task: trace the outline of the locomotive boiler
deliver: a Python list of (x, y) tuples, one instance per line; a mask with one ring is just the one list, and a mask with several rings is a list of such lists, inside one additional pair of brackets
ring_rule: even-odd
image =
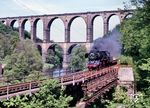
[(88, 58), (87, 67), (89, 70), (93, 70), (97, 69), (97, 70), (104, 67), (110, 66), (114, 64), (117, 64), (117, 60), (113, 60), (113, 58), (108, 51), (101, 51), (95, 50), (97, 51), (94, 50), (92, 51), (89, 52), (91, 53), (87, 53), (86, 52), (85, 57)]

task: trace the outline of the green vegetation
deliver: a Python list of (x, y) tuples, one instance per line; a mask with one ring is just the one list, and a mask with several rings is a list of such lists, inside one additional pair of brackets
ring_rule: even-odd
[(71, 54), (69, 67), (73, 69), (81, 69), (81, 70), (85, 69), (86, 63), (85, 55), (86, 51), (86, 48), (83, 46), (78, 46), (73, 49)]
[[(27, 39), (31, 39), (30, 33), (26, 30), (24, 30), (24, 38)], [(17, 27), (13, 27), (12, 30), (18, 32), (19, 32), (19, 29)]]
[(37, 79), (42, 70), (42, 60), (40, 55), (35, 45), (31, 41), (27, 39), (28, 40), (23, 40), (19, 41), (19, 35), (17, 31), (15, 29), (15, 31), (10, 27), (8, 27), (0, 23), (0, 62), (1, 62), (7, 66), (5, 66), (4, 79), (5, 77), (7, 78), (6, 80), (10, 83), (16, 83), (21, 81), (26, 77), (27, 80), (33, 79), (31, 80)]
[(44, 72), (50, 73), (49, 72), (57, 68), (61, 69), (62, 68), (63, 56), (63, 51), (60, 46), (56, 45), (58, 44), (54, 44), (51, 46), (50, 47), (48, 50), (48, 54), (46, 56), (46, 60), (44, 64), (44, 68), (43, 66)]
[(150, 59), (150, 52), (149, 54), (150, 46), (150, 23), (149, 19), (150, 15), (150, 1), (148, 0), (133, 0), (131, 1), (137, 8), (137, 9), (134, 14), (133, 17), (123, 22), (122, 26), (121, 27), (121, 31), (123, 34), (122, 40), (124, 48), (123, 52), (124, 55), (129, 56), (133, 58), (134, 65), (136, 66), (136, 72), (140, 75), (140, 79), (141, 78), (137, 84), (138, 84), (138, 90), (144, 90), (147, 95), (146, 91), (149, 90), (150, 86), (150, 71), (148, 67), (149, 67)]
[(133, 63), (132, 57), (121, 55), (119, 58), (120, 61), (118, 62), (122, 65), (131, 65), (132, 67)]
[[(7, 83), (18, 83), (25, 80), (30, 81), (41, 79), (40, 76), (42, 69), (43, 65), (41, 57), (36, 47), (32, 41), (28, 40), (29, 39), (19, 41), (19, 36), (17, 31), (13, 31), (12, 28), (6, 26), (0, 23), (0, 62), (4, 63), (6, 65), (5, 68), (4, 75), (7, 79)], [(41, 84), (39, 92), (32, 95), (32, 97), (28, 96), (17, 96), (8, 100), (1, 101), (0, 107), (4, 108), (67, 108), (69, 105), (69, 103), (72, 99), (72, 97), (64, 95), (64, 89), (61, 89), (59, 82), (55, 80), (46, 80)], [(52, 59), (48, 59), (56, 66), (60, 65), (61, 58), (56, 58), (59, 57), (60, 56), (60, 52), (56, 50), (59, 48), (56, 48), (54, 54), (58, 57), (55, 57), (51, 60)]]
[[(150, 67), (149, 69), (150, 63), (150, 52), (149, 54), (150, 48), (150, 20), (149, 22), (150, 14), (150, 0), (131, 0), (132, 5), (136, 7), (137, 9), (134, 13), (132, 17), (124, 21), (121, 26), (120, 30), (123, 35), (122, 37), (123, 49), (123, 55), (121, 59), (121, 62), (131, 64), (133, 63), (134, 68), (136, 76), (137, 86), (137, 91), (140, 91), (141, 93), (137, 102), (139, 102), (140, 103), (131, 102), (134, 103), (134, 108), (148, 108), (150, 102), (148, 102), (150, 99)], [(121, 104), (126, 105), (126, 103), (122, 102), (121, 103)], [(127, 106), (128, 108), (132, 108), (133, 106)], [(115, 100), (111, 102), (114, 103)], [(133, 62), (130, 61), (134, 60), (133, 61)], [(124, 98), (123, 100), (125, 100)]]
[[(124, 90), (119, 88), (117, 88), (113, 96), (113, 101), (107, 101), (106, 107), (110, 108), (114, 108), (119, 105), (124, 106), (128, 108), (148, 108), (150, 105), (150, 47), (150, 0), (131, 0), (131, 2), (137, 9), (134, 13), (132, 17), (128, 19), (123, 22), (120, 28), (121, 33), (123, 34), (122, 39), (123, 49), (122, 54), (124, 55), (120, 57), (120, 64), (129, 64), (134, 66), (135, 75), (139, 77), (135, 77), (137, 82), (137, 91), (140, 93), (137, 93), (137, 98), (129, 99)], [(11, 83), (13, 83), (11, 78), (18, 79), (17, 81), (23, 80), (23, 76), (31, 77), (31, 79), (36, 78), (42, 70), (42, 61), (40, 55), (37, 50), (34, 44), (30, 40), (26, 40), (19, 42), (18, 33), (14, 31), (9, 27), (0, 24), (0, 61), (6, 64), (5, 70), (5, 74)], [(51, 79), (50, 81), (43, 83), (39, 92), (29, 98), (25, 97), (17, 97), (8, 101), (4, 101), (4, 106), (10, 108), (12, 107), (19, 108), (64, 108), (68, 107), (68, 103), (72, 98), (65, 96), (59, 86), (57, 81)], [(72, 52), (70, 59), (70, 63), (69, 67), (73, 69), (84, 69), (86, 60), (84, 56), (86, 52), (86, 48), (82, 46), (78, 47), (75, 47)], [(48, 68), (60, 66), (62, 61), (61, 50), (57, 47), (51, 49), (53, 50), (49, 50), (48, 57), (47, 55), (46, 62), (51, 65), (46, 65)]]
[(12, 30), (11, 27), (8, 27), (4, 25), (1, 23), (0, 24), (0, 62), (3, 62), (5, 58), (7, 55), (11, 55), (11, 54), (13, 51), (16, 45), (19, 40), (19, 36), (18, 32)]
[(62, 89), (61, 88), (59, 84), (56, 80), (47, 80), (42, 83), (40, 87), (40, 91), (36, 93), (30, 97), (25, 96), (23, 97), (18, 96), (14, 98), (12, 98), (9, 100), (7, 100), (3, 101), (4, 108), (5, 107), (10, 108), (14, 107), (12, 108), (67, 108), (69, 107), (69, 103), (72, 99), (72, 97), (64, 95), (64, 90)]
[(36, 47), (32, 42), (33, 41), (27, 40), (23, 40), (19, 42), (18, 42), (15, 49), (14, 50), (11, 55), (6, 57), (5, 60), (6, 65), (5, 68), (4, 76), (7, 76), (7, 78), (9, 81), (13, 81), (13, 79), (17, 79), (21, 81), (23, 78), (23, 77), (27, 76), (26, 77), (30, 76), (30, 78), (32, 73), (34, 79), (36, 74), (37, 75), (42, 72), (42, 60), (40, 55)]
[(142, 93), (138, 93), (136, 94), (136, 98), (134, 98), (132, 99), (128, 97), (125, 89), (119, 87), (118, 86), (113, 94), (113, 100), (109, 101), (110, 100), (103, 101), (107, 103), (105, 106), (108, 108), (117, 108), (119, 106), (123, 106), (123, 108), (149, 108), (150, 102), (149, 100), (143, 99), (145, 98)]
[(120, 64), (131, 65), (134, 69), (134, 74), (136, 82), (137, 91), (138, 91), (135, 97), (133, 98), (129, 98), (126, 93), (126, 90), (125, 90), (121, 88), (116, 88), (116, 89), (113, 95), (113, 99), (112, 100), (108, 100), (100, 101), (108, 108), (115, 108), (119, 107), (124, 108), (149, 108), (150, 106), (150, 52), (149, 54), (150, 48), (150, 4), (150, 0), (131, 0), (131, 4), (137, 8), (134, 13), (132, 17), (125, 20), (121, 25), (119, 29), (122, 34), (121, 40), (123, 45), (122, 54), (119, 59), (120, 60)]
[[(48, 66), (52, 68), (61, 67), (62, 65), (63, 58), (62, 55), (63, 57), (63, 52), (60, 46), (56, 45), (52, 46), (52, 47), (48, 49), (48, 54), (46, 58), (47, 67)], [(49, 64), (51, 65), (48, 65)]]

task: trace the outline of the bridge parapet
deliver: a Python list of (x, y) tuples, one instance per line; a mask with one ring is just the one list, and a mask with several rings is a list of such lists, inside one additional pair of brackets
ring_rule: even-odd
[[(118, 67), (117, 65), (113, 66), (99, 70), (100, 71), (86, 71), (80, 72), (69, 74), (65, 76), (60, 77), (56, 78), (59, 79), (61, 85), (63, 86), (77, 83), (81, 82), (83, 84), (87, 82), (92, 80), (93, 79), (103, 76), (104, 78), (105, 74), (107, 76), (111, 76), (115, 71), (117, 75)], [(33, 93), (39, 90), (39, 83), (43, 82), (41, 81), (35, 81), (31, 82), (21, 83), (19, 84), (6, 86), (0, 87), (0, 99), (4, 99), (5, 98), (9, 99), (10, 97), (15, 96), (18, 94), (26, 94), (26, 93), (31, 95)], [(107, 73), (112, 73), (111, 75), (107, 75)]]
[(89, 70), (85, 71), (84, 71), (73, 73), (60, 77), (61, 84), (64, 84), (64, 86), (66, 81), (67, 83), (71, 81), (76, 82), (76, 80), (80, 80), (84, 81), (84, 82), (94, 78), (100, 77), (105, 74), (113, 72), (117, 73), (119, 68), (119, 66), (117, 65), (113, 66), (111, 66), (103, 69), (92, 71), (87, 71)]

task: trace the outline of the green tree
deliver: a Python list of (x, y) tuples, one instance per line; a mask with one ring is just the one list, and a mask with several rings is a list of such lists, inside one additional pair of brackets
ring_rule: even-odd
[(33, 102), (32, 100), (31, 105), (35, 106), (32, 108), (65, 108), (69, 107), (69, 104), (68, 103), (73, 99), (69, 96), (64, 95), (63, 91), (64, 93), (64, 91), (65, 90), (61, 89), (60, 84), (59, 85), (58, 81), (54, 80), (49, 80), (51, 81), (45, 81), (41, 86), (39, 93), (35, 94), (34, 98), (33, 96)]
[[(24, 38), (27, 39), (31, 39), (31, 34), (26, 30), (24, 30)], [(19, 28), (17, 27), (13, 27), (13, 29), (12, 27), (13, 31), (15, 31), (19, 32)]]
[(58, 84), (58, 81), (54, 80), (48, 80), (46, 81), (45, 81), (41, 84), (39, 92), (36, 93), (30, 97), (30, 99), (25, 96), (22, 98), (19, 96), (15, 97), (17, 98), (11, 98), (13, 99), (3, 101), (4, 106), (8, 108), (12, 108), (10, 107), (17, 108), (67, 108), (69, 107), (69, 103), (72, 99), (72, 97), (64, 95), (64, 91), (65, 90), (61, 89), (59, 82)]
[(133, 62), (132, 57), (121, 55), (119, 58), (121, 66), (122, 65), (133, 65)]
[(126, 90), (122, 89), (124, 88), (119, 87), (118, 86), (113, 94), (113, 100), (109, 101), (110, 100), (103, 101), (107, 103), (106, 106), (108, 108), (117, 108), (118, 106), (122, 106), (124, 108), (149, 108), (150, 102), (150, 100), (142, 93), (137, 93), (135, 97), (131, 97), (133, 98), (127, 96), (127, 94)]
[(8, 55), (10, 55), (16, 46), (17, 42), (19, 41), (19, 36), (18, 32), (12, 30), (12, 28), (4, 25), (5, 24), (0, 23), (0, 61), (2, 61), (3, 62), (5, 57)]
[(85, 56), (86, 52), (86, 48), (83, 46), (78, 46), (73, 49), (71, 54), (69, 67), (73, 69), (79, 69), (83, 70), (85, 68), (86, 64), (86, 60)]
[(0, 33), (8, 36), (13, 36), (17, 34), (19, 33), (17, 32), (12, 29), (13, 28), (5, 25), (1, 22), (0, 23)]
[(150, 80), (149, 68), (148, 68), (150, 64), (150, 52), (149, 54), (150, 48), (150, 20), (149, 22), (150, 14), (150, 0), (131, 0), (131, 2), (137, 9), (134, 13), (132, 17), (123, 22), (120, 29), (122, 34), (123, 34), (122, 38), (123, 46), (124, 46), (123, 50), (123, 54), (127, 56), (129, 56), (133, 58), (134, 65), (136, 66), (136, 72), (140, 75), (140, 79), (137, 84), (138, 90), (144, 90), (147, 95), (150, 94), (149, 87), (150, 89), (150, 84), (149, 80)]
[(150, 58), (146, 59), (144, 59), (141, 65), (139, 67), (141, 71), (142, 69), (142, 73), (143, 71), (145, 75), (141, 78), (145, 78), (143, 80), (143, 83), (145, 83), (146, 87), (143, 88), (143, 89), (147, 95), (150, 95)]
[(6, 65), (4, 74), (9, 80), (16, 79), (23, 80), (21, 79), (25, 76), (28, 76), (32, 74), (36, 74), (37, 76), (37, 73), (41, 73), (43, 64), (42, 65), (42, 60), (40, 55), (36, 47), (32, 42), (33, 41), (27, 40), (23, 40), (19, 42), (18, 42), (15, 49), (14, 50), (11, 55), (6, 57), (5, 61)]
[(50, 49), (48, 50), (48, 54), (46, 58), (46, 63), (48, 63), (54, 66), (55, 67), (61, 67), (62, 66), (63, 56), (62, 58), (63, 53), (61, 47), (57, 45), (55, 45)]
[(31, 107), (28, 103), (28, 99), (25, 95), (22, 99), (21, 96), (17, 95), (15, 98), (11, 98), (8, 100), (6, 100), (2, 101), (3, 106), (6, 108), (13, 108), (11, 107), (16, 108), (31, 108)]
[(113, 94), (113, 100), (112, 101), (108, 101), (107, 99), (108, 105), (105, 105), (109, 108), (116, 108), (116, 107), (121, 105), (122, 106), (128, 106), (130, 103), (130, 101), (124, 89), (123, 89), (119, 87), (118, 86), (115, 90), (115, 92)]

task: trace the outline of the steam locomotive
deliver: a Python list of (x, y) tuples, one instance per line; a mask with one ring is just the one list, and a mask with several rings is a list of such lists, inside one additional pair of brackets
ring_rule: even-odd
[(97, 51), (99, 50), (95, 51), (94, 50), (89, 53), (87, 53), (86, 52), (85, 57), (88, 58), (87, 67), (89, 70), (97, 70), (104, 67), (110, 66), (114, 64), (117, 64), (117, 60), (114, 60), (113, 58), (108, 51)]

